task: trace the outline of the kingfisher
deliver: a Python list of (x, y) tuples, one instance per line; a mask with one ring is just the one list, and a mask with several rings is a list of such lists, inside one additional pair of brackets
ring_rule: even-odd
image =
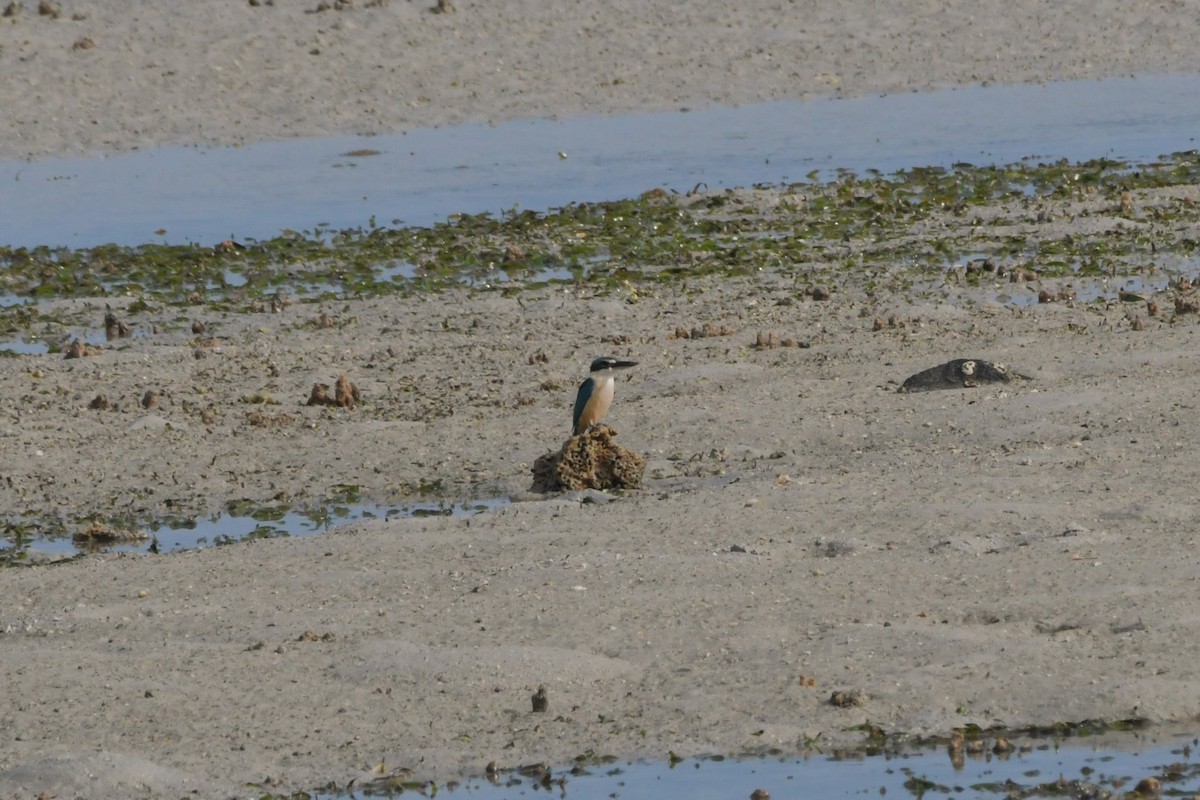
[(614, 377), (616, 371), (636, 366), (639, 362), (606, 356), (594, 358), (590, 367), (590, 376), (580, 385), (574, 406), (573, 419), (573, 435), (579, 435), (600, 421), (608, 410), (613, 400), (615, 385)]

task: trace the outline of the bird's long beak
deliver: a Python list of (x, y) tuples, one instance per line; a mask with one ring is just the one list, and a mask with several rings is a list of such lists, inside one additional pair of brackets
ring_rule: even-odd
[(637, 366), (639, 362), (630, 360), (619, 360), (612, 364), (610, 368), (617, 369), (629, 368), (630, 367)]

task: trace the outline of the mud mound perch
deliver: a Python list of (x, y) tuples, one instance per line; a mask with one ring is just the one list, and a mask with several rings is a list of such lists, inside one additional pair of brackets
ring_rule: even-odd
[(645, 461), (641, 455), (615, 443), (616, 430), (601, 424), (567, 440), (559, 451), (545, 454), (537, 459), (533, 468), (534, 479), (531, 491), (543, 493), (565, 490), (594, 489), (601, 490), (638, 488), (644, 475)]

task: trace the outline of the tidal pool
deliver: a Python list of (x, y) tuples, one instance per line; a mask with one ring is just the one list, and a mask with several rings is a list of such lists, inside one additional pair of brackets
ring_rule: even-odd
[(1103, 157), (1147, 161), (1161, 154), (1194, 148), (1200, 124), (1200, 76), (1176, 75), (1009, 86), (971, 86), (932, 92), (745, 105), (740, 107), (444, 127), (369, 138), (349, 136), (263, 143), (239, 148), (167, 147), (117, 156), (0, 163), (0, 184), (6, 210), (0, 245), (88, 247), (105, 243), (135, 245), (149, 242), (214, 244), (227, 239), (268, 239), (284, 231), (369, 226), (427, 226), (456, 214), (549, 209), (573, 202), (621, 199), (658, 187), (681, 191), (797, 181), (814, 171), (827, 177), (837, 170), (893, 172), (916, 166), (948, 166), (954, 163), (1007, 164), (1026, 158), (1083, 160)]
[[(437, 796), (498, 800), (549, 796), (566, 800), (616, 800), (620, 798), (654, 798), (658, 800), (745, 800), (761, 790), (775, 800), (790, 798), (905, 797), (926, 798), (1133, 798), (1158, 796), (1145, 791), (1157, 780), (1162, 796), (1192, 796), (1200, 791), (1200, 764), (1196, 764), (1196, 735), (1146, 732), (1113, 737), (1012, 740), (1017, 749), (1006, 755), (991, 753), (992, 739), (979, 755), (968, 755), (959, 761), (950, 758), (945, 747), (871, 755), (851, 753), (745, 759), (713, 757), (656, 762), (619, 762), (540, 772), (534, 767), (496, 775), (492, 781), (481, 780), (436, 787)], [(324, 791), (311, 795), (322, 800), (351, 797), (395, 796), (401, 793), (383, 777), (372, 783), (358, 782), (353, 791)], [(429, 785), (421, 793), (431, 796)], [(414, 786), (406, 794), (417, 795)]]
[[(69, 556), (87, 552), (167, 552), (231, 544), (252, 539), (310, 536), (320, 534), (345, 523), (368, 519), (389, 519), (428, 516), (470, 516), (509, 504), (511, 499), (498, 497), (471, 501), (411, 501), (391, 504), (375, 503), (332, 503), (306, 511), (281, 508), (242, 509), (195, 520), (173, 520), (133, 526), (118, 526), (136, 538), (114, 539), (104, 537), (94, 540), (59, 532), (36, 521), (10, 524), (6, 535), (0, 538), (0, 554), (7, 548), (10, 556), (26, 551), (43, 556)], [(103, 525), (102, 530), (111, 530), (114, 526)]]

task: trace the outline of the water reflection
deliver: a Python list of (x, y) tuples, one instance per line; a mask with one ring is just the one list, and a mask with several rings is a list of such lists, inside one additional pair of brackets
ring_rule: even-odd
[(69, 556), (84, 552), (166, 552), (224, 545), (254, 539), (318, 535), (344, 523), (360, 520), (410, 518), (428, 516), (470, 516), (508, 505), (511, 501), (507, 496), (468, 501), (433, 501), (386, 504), (358, 502), (330, 504), (306, 511), (272, 507), (252, 509), (235, 508), (226, 513), (194, 520), (165, 520), (147, 524), (128, 524), (100, 522), (87, 526), (41, 521), (14, 521), (0, 527), (7, 546), (0, 545), (0, 552), (9, 555), (29, 551), (44, 555)]
[[(493, 774), (489, 780), (470, 781), (460, 785), (436, 787), (438, 794), (463, 795), (482, 800), (551, 796), (572, 800), (605, 800), (652, 797), (661, 800), (730, 800), (734, 798), (829, 798), (871, 796), (985, 798), (1042, 797), (1094, 798), (1156, 795), (1155, 786), (1165, 795), (1192, 795), (1200, 791), (1200, 765), (1194, 761), (1195, 735), (1125, 735), (1118, 739), (1108, 736), (1094, 743), (1085, 738), (1016, 740), (1012, 753), (996, 754), (991, 741), (979, 752), (959, 760), (951, 757), (945, 747), (885, 752), (877, 755), (849, 754), (741, 759), (714, 757), (666, 762), (592, 763), (556, 771), (534, 764)], [(356, 791), (325, 791), (312, 796), (324, 800), (354, 796), (393, 796), (416, 787), (407, 773), (356, 781)], [(431, 784), (420, 787), (427, 794)]]

